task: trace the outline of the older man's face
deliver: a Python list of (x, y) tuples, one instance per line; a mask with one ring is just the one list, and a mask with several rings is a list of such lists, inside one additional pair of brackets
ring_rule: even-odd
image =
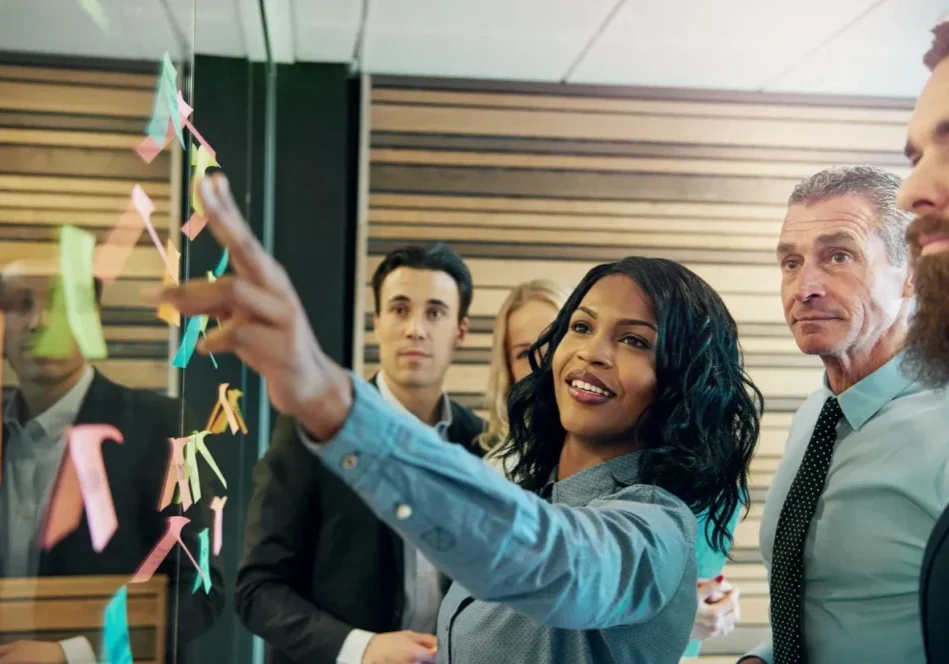
[(922, 381), (932, 386), (949, 386), (949, 60), (945, 60), (936, 68), (918, 100), (908, 128), (907, 155), (914, 167), (900, 192), (899, 203), (917, 217), (907, 233), (916, 274), (915, 281), (917, 307), (908, 336), (906, 360), (908, 369), (917, 374)]

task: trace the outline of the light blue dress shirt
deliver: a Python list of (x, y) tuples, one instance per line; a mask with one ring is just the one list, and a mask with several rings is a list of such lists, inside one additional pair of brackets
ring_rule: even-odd
[[(804, 561), (803, 628), (807, 664), (925, 664), (917, 594), (921, 563), (929, 534), (949, 500), (949, 399), (945, 393), (925, 390), (900, 372), (900, 355), (837, 397), (845, 418), (838, 425), (835, 449), (826, 481), (805, 544)], [(825, 385), (809, 397), (793, 418), (785, 452), (767, 496), (760, 531), (760, 546), (765, 564), (770, 572), (776, 524), (791, 483), (800, 464), (823, 404), (834, 393)], [(750, 653), (771, 664), (774, 660), (770, 641)]]
[(567, 662), (571, 664), (621, 662), (676, 664), (686, 646), (696, 611), (695, 518), (683, 502), (661, 489), (637, 483), (638, 455), (631, 453), (573, 475), (553, 486), (551, 503), (512, 484), (480, 460), (457, 446), (446, 446), (432, 429), (388, 406), (370, 385), (354, 377), (354, 403), (346, 422), (333, 440), (307, 444), (384, 520), (424, 552), (437, 567), (456, 580), (453, 592), (470, 593), (480, 606), (462, 622), (447, 625), (440, 614), (438, 662), (453, 664)]

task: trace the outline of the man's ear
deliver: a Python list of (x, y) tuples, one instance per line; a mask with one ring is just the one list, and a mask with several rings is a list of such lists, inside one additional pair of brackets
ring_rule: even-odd
[(914, 297), (915, 293), (915, 271), (911, 264), (907, 270), (906, 278), (904, 284), (903, 297), (908, 299)]
[(464, 317), (460, 322), (458, 328), (458, 332), (455, 343), (456, 347), (461, 345), (464, 341), (468, 332), (470, 326), (470, 322), (468, 317)]

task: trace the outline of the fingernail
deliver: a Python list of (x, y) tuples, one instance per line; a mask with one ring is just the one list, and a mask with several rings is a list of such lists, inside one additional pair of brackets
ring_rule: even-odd
[(714, 580), (719, 583), (725, 579), (723, 578), (725, 578), (723, 574), (716, 576)]

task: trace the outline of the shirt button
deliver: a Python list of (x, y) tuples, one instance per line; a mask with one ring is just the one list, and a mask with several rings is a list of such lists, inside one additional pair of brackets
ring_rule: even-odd
[(355, 469), (358, 465), (358, 456), (355, 454), (348, 454), (342, 458), (341, 465), (343, 469), (350, 470)]
[(405, 520), (412, 516), (412, 510), (411, 506), (404, 504), (399, 504), (396, 509), (396, 515), (397, 519), (401, 520)]

